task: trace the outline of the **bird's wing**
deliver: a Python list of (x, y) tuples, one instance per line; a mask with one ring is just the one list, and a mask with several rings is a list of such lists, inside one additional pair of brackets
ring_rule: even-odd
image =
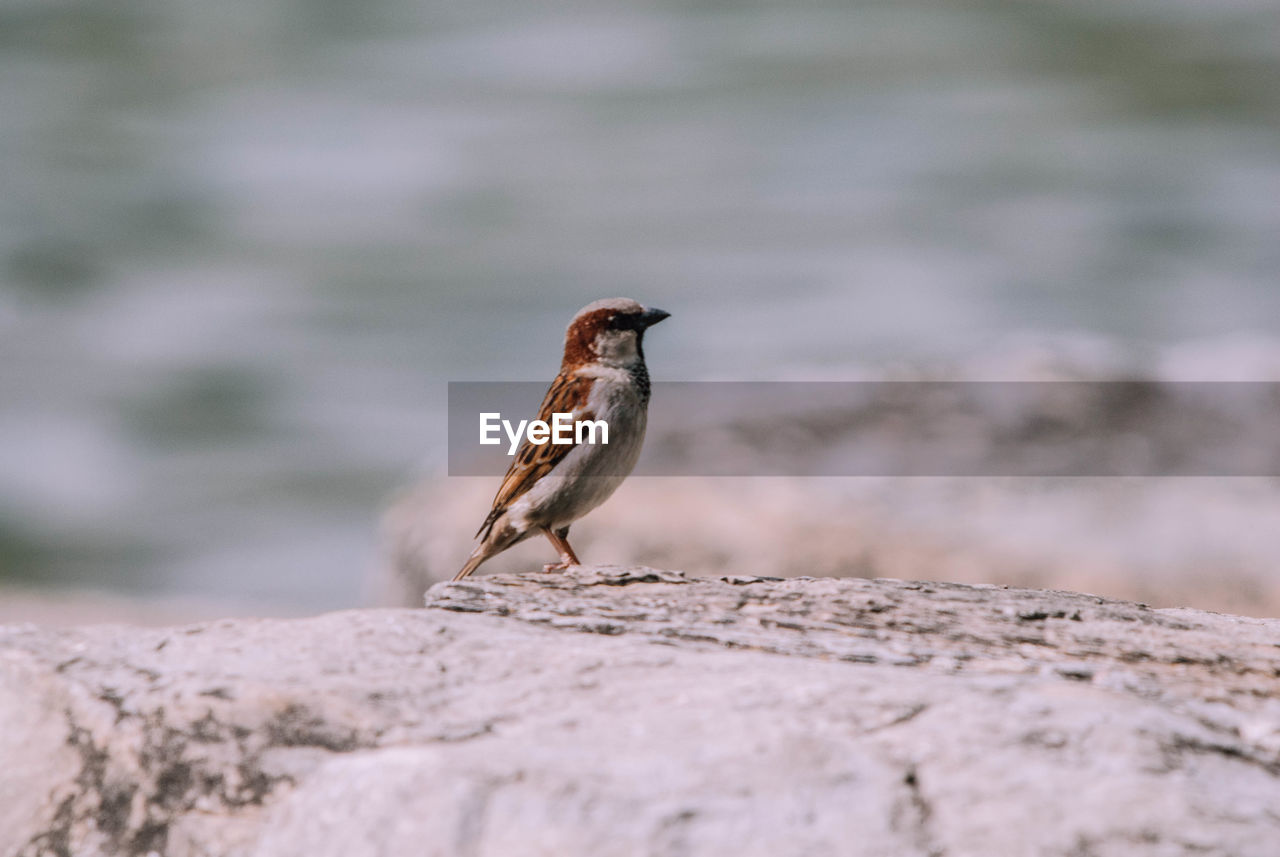
[[(531, 443), (526, 434), (499, 488), (487, 517), (477, 533), (477, 537), (488, 538), (488, 532), (500, 516), (520, 497), (529, 491), (537, 481), (551, 471), (576, 445), (576, 438), (569, 444), (553, 444), (550, 440), (540, 445)], [(594, 415), (585, 409), (593, 378), (560, 373), (552, 383), (542, 402), (537, 419), (551, 424), (554, 413), (573, 413), (575, 421), (594, 419)]]

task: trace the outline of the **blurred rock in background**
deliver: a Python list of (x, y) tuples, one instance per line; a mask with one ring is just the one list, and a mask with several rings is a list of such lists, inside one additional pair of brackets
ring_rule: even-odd
[[(1080, 591), (1135, 600), (1159, 606), (1184, 606), (1257, 616), (1280, 616), (1280, 536), (1273, 524), (1280, 512), (1280, 487), (1271, 479), (1022, 479), (858, 478), (854, 479), (635, 477), (623, 485), (609, 502), (573, 527), (573, 544), (585, 562), (678, 568), (692, 575), (849, 576), (1002, 584)], [(383, 604), (417, 605), (429, 584), (451, 578), (471, 551), (473, 534), (491, 503), (495, 481), (474, 477), (426, 481), (391, 507), (384, 524), (388, 560), (375, 577), (376, 598)], [(556, 559), (546, 539), (531, 539), (485, 564), (479, 573), (530, 571)]]

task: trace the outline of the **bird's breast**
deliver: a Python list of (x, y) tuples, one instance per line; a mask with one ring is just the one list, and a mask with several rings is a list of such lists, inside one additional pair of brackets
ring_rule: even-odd
[(522, 516), (533, 523), (555, 527), (564, 526), (581, 517), (605, 501), (633, 470), (642, 448), (647, 420), (646, 402), (629, 380), (597, 377), (585, 407), (593, 419), (607, 423), (607, 443), (603, 443), (603, 434), (598, 432), (595, 443), (579, 443), (522, 498)]

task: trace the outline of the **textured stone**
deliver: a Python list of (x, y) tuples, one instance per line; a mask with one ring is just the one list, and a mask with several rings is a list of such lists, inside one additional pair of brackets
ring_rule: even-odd
[(353, 611), (300, 620), (234, 620), (170, 629), (9, 627), (0, 633), (0, 854), (29, 855), (563, 855), (1159, 855), (1273, 856), (1280, 833), (1280, 622), (1162, 609), (1068, 593), (859, 579), (694, 578), (655, 569), (599, 567), (557, 574), (482, 577), (433, 587), (424, 610)]

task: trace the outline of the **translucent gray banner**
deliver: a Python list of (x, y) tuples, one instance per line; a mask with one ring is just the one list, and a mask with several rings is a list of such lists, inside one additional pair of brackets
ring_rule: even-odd
[[(1165, 382), (1133, 381), (973, 382), (920, 381), (860, 382), (677, 382), (654, 384), (645, 447), (635, 474), (654, 476), (1280, 476), (1280, 382)], [(449, 475), (501, 475), (512, 462), (510, 433), (498, 427), (499, 444), (481, 445), (481, 414), (499, 414), (515, 428), (521, 420), (536, 420), (546, 385), (520, 382), (456, 382), (449, 385)], [(610, 426), (613, 442), (625, 427)]]

